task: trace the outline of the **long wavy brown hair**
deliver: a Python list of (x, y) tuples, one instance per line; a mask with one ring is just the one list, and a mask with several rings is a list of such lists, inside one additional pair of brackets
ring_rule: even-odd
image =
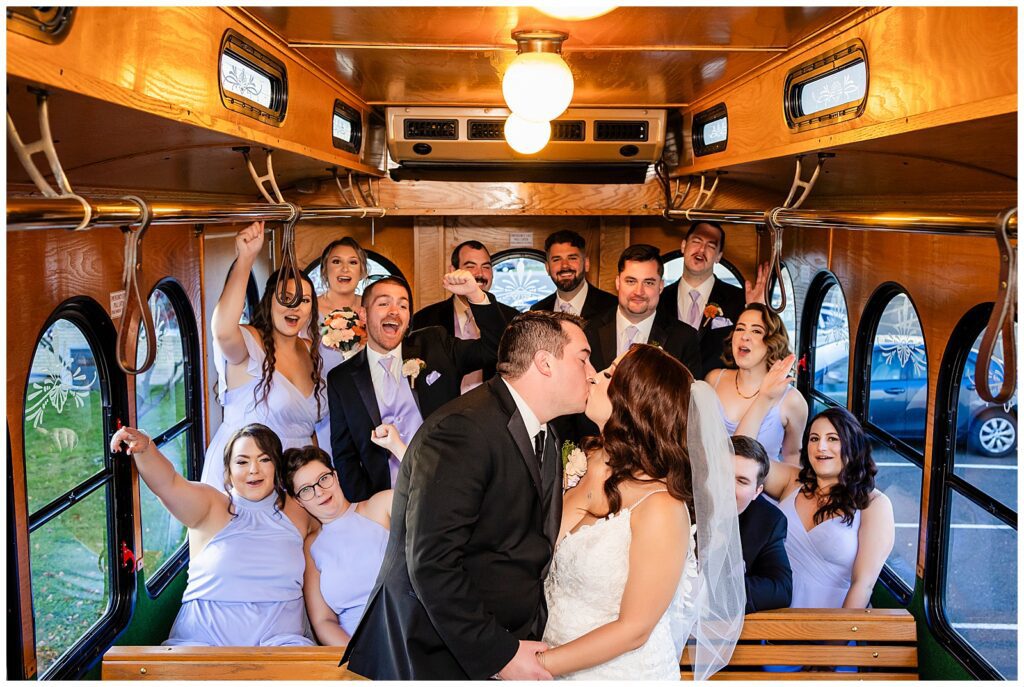
[[(751, 303), (746, 305), (740, 315), (748, 311), (755, 311), (760, 313), (765, 330), (763, 340), (767, 348), (764, 364), (766, 369), (770, 368), (776, 361), (786, 358), (791, 352), (789, 346), (789, 339), (786, 328), (781, 318), (770, 310), (764, 304), (756, 303)], [(732, 350), (732, 339), (736, 329), (733, 329), (723, 343), (723, 352), (721, 358), (729, 369), (737, 369)]]
[(823, 503), (814, 514), (813, 521), (816, 526), (825, 520), (841, 514), (843, 524), (852, 525), (856, 511), (865, 509), (870, 501), (870, 496), (875, 487), (876, 466), (871, 455), (871, 445), (856, 417), (845, 408), (831, 407), (819, 413), (808, 423), (804, 435), (800, 458), (801, 469), (798, 476), (802, 493), (809, 498), (815, 498), (818, 486), (817, 478), (808, 455), (808, 441), (813, 423), (820, 418), (828, 420), (834, 427), (841, 443), (841, 458), (843, 465), (836, 484), (831, 488)]
[(248, 437), (252, 438), (260, 450), (267, 454), (272, 460), (274, 467), (274, 490), (277, 496), (275, 500), (275, 512), (279, 512), (283, 509), (287, 492), (283, 480), (284, 470), (283, 453), (281, 440), (275, 432), (265, 425), (258, 423), (252, 423), (241, 428), (232, 435), (225, 446), (223, 455), (224, 475), (224, 488), (229, 498), (228, 511), (234, 517), (236, 513), (231, 492), (230, 471), (230, 464), (234, 444), (243, 437)]
[(645, 481), (636, 476), (642, 472), (651, 480), (664, 480), (671, 495), (690, 506), (692, 502), (692, 477), (687, 446), (687, 431), (690, 388), (695, 380), (685, 366), (658, 347), (643, 344), (633, 346), (617, 365), (608, 387), (611, 412), (600, 437), (587, 437), (582, 446), (588, 452), (600, 448), (604, 450), (611, 473), (603, 487), (608, 501), (608, 514), (590, 514), (600, 518), (618, 512), (622, 509), (622, 500), (618, 485), (626, 480)]
[[(255, 328), (260, 335), (265, 353), (261, 377), (254, 390), (254, 399), (256, 403), (266, 403), (273, 381), (273, 375), (276, 363), (276, 353), (273, 333), (272, 304), (280, 274), (280, 270), (272, 273), (267, 280), (262, 297), (256, 307), (250, 324)], [(304, 282), (303, 293), (311, 296), (311, 308), (310, 319), (307, 329), (310, 341), (310, 355), (313, 363), (311, 377), (314, 382), (314, 394), (317, 404), (317, 417), (321, 416), (321, 397), (324, 385), (322, 377), (322, 360), (319, 349), (321, 340), (319, 322), (318, 300), (312, 283), (308, 277), (299, 273)]]

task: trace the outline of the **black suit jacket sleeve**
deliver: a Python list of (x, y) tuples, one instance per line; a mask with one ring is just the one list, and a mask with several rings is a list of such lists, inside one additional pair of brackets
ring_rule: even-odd
[(340, 380), (332, 374), (336, 383), (327, 383), (327, 391), (330, 415), (330, 425), (331, 451), (333, 466), (337, 473), (346, 498), (351, 502), (365, 501), (376, 491), (373, 487), (373, 480), (360, 458), (359, 451), (354, 440), (345, 410), (345, 402), (340, 393)]
[(789, 607), (792, 599), (792, 572), (785, 546), (787, 530), (787, 519), (783, 517), (776, 519), (767, 540), (746, 572), (745, 583), (747, 600), (745, 613)]
[(476, 526), (487, 489), (494, 475), (493, 457), (488, 452), (488, 440), (481, 428), (463, 416), (452, 415), (440, 421), (418, 446), (411, 472), (406, 517), (406, 550), (411, 584), (431, 623), (446, 646), (471, 679), (486, 679), (498, 672), (512, 659), (518, 649), (518, 640), (500, 625), (482, 603), (482, 592), (476, 588), (463, 567), (464, 553)]
[(493, 302), (489, 304), (469, 304), (480, 333), (479, 340), (465, 340), (449, 337), (448, 342), (453, 348), (452, 353), (459, 375), (464, 375), (488, 367), (492, 368), (496, 365), (498, 344), (507, 323), (506, 314)]

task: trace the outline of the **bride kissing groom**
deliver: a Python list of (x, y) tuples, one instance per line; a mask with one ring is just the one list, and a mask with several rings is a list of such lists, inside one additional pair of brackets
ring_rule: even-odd
[[(744, 611), (743, 572), (732, 485), (731, 450), (715, 409), (713, 392), (669, 356), (653, 346), (636, 346), (600, 374), (592, 369), (580, 319), (567, 314), (535, 311), (515, 317), (498, 346), (498, 376), (435, 412), (410, 443), (396, 484), (391, 535), (382, 568), (362, 619), (342, 660), (353, 672), (375, 679), (548, 679), (552, 677), (677, 679), (682, 645), (691, 634), (697, 638), (695, 675), (705, 678), (727, 662), (739, 633)], [(575, 488), (561, 496), (561, 461), (549, 420), (585, 410), (603, 432), (587, 444), (589, 470)], [(691, 528), (694, 523), (702, 561), (697, 565)]]

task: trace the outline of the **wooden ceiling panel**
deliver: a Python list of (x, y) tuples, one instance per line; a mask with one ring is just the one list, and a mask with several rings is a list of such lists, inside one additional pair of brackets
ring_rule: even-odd
[(802, 40), (838, 22), (857, 10), (849, 7), (624, 7), (592, 20), (573, 22), (557, 20), (529, 7), (253, 7), (246, 10), (368, 102), (380, 105), (422, 104), (501, 105), (500, 77), (516, 53), (511, 31), (519, 29), (553, 29), (569, 33), (562, 51), (577, 80), (575, 105), (680, 106), (749, 71)]

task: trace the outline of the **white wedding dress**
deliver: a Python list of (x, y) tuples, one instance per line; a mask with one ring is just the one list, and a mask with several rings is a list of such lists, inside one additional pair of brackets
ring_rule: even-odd
[[(642, 499), (634, 505), (569, 534), (557, 545), (545, 584), (545, 593), (549, 614), (543, 639), (551, 648), (565, 644), (617, 618), (629, 570), (629, 554), (631, 539), (630, 512), (642, 503)], [(603, 664), (562, 676), (563, 679), (608, 680), (680, 680), (681, 643), (688, 637), (697, 617), (694, 601), (697, 590), (698, 569), (694, 551), (696, 526), (691, 528), (687, 558), (679, 585), (667, 611), (658, 622), (646, 643)]]

